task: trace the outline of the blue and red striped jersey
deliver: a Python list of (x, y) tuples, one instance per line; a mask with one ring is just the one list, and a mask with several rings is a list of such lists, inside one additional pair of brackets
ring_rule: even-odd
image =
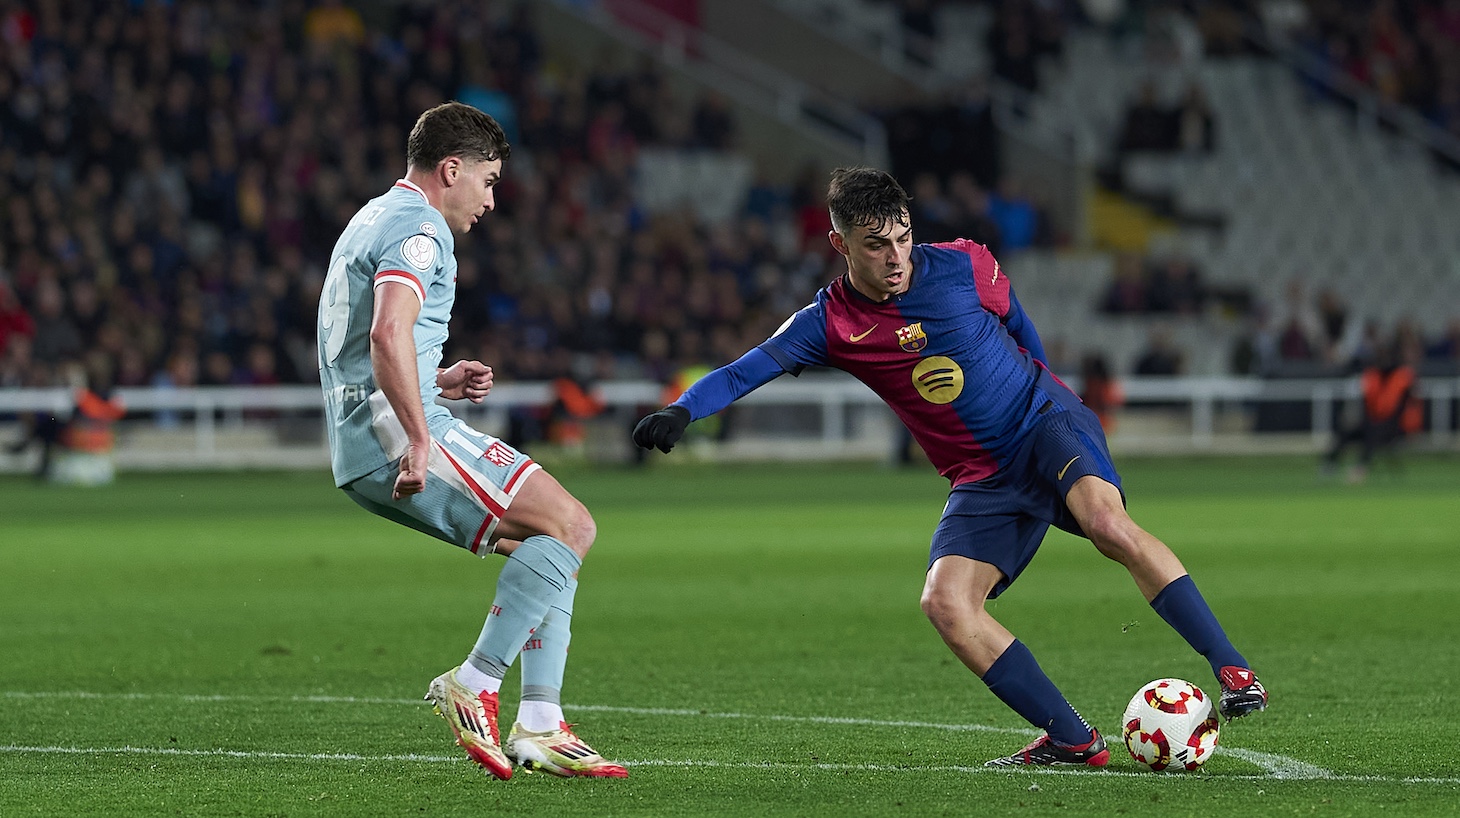
[(1038, 336), (1022, 310), (1001, 267), (985, 246), (964, 239), (948, 243), (916, 245), (912, 251), (913, 275), (908, 291), (879, 304), (856, 292), (845, 275), (818, 292), (815, 301), (795, 314), (776, 334), (759, 346), (787, 372), (797, 373), (806, 366), (828, 366), (844, 370), (866, 384), (894, 410), (940, 472), (955, 486), (987, 477), (998, 471), (1042, 413), (1079, 405), (1078, 397), (1046, 369)]

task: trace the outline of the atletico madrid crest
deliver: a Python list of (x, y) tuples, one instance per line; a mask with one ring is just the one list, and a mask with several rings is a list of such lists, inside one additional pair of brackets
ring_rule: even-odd
[(927, 337), (922, 328), (921, 322), (916, 322), (896, 330), (897, 339), (901, 348), (905, 351), (913, 353), (918, 352), (925, 348), (927, 344)]

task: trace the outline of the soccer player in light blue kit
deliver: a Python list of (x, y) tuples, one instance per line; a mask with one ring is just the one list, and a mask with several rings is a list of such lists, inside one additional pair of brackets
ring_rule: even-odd
[[(466, 232), (495, 205), (493, 191), (511, 149), (498, 122), (473, 107), (451, 101), (422, 113), (408, 137), (406, 177), (357, 212), (335, 245), (319, 306), (318, 351), (335, 482), (352, 500), (373, 513), (480, 554), (507, 554), (485, 625), (466, 662), (431, 681), (427, 695), (470, 757), (498, 779), (510, 779), (514, 763), (562, 776), (627, 777), (626, 768), (606, 760), (575, 736), (563, 718), (560, 703), (578, 569), (596, 537), (596, 525), (586, 508), (526, 455), (470, 427), (435, 402), (437, 396), (482, 402), (493, 384), (491, 368), (474, 359), (440, 368), (455, 292), (454, 234)], [(497, 695), (507, 670), (521, 652), (523, 693), (519, 714), (505, 745), (500, 742)]]

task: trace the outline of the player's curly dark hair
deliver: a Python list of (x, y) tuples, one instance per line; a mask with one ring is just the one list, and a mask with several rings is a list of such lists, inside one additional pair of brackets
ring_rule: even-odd
[(410, 133), (407, 146), (407, 159), (410, 166), (429, 169), (446, 157), (459, 156), (465, 159), (483, 161), (506, 159), (510, 156), (511, 148), (501, 127), (491, 116), (469, 105), (454, 100), (429, 109), (420, 115)]
[(908, 208), (910, 197), (896, 180), (884, 171), (868, 167), (837, 168), (832, 172), (827, 195), (827, 202), (834, 230), (845, 237), (852, 228), (868, 226), (874, 233), (881, 232), (890, 221), (904, 227), (909, 223)]

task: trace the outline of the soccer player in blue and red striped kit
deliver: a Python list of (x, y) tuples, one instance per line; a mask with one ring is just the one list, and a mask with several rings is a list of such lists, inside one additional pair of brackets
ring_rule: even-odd
[(1104, 739), (1069, 704), (1024, 645), (990, 615), (984, 603), (1006, 590), (1031, 560), (1051, 524), (1091, 540), (1101, 553), (1125, 566), (1154, 610), (1209, 661), (1222, 689), (1218, 710), (1228, 719), (1265, 709), (1268, 694), (1231, 643), (1174, 552), (1131, 520), (1098, 418), (1049, 370), (1041, 342), (1002, 269), (986, 247), (966, 240), (937, 244), (913, 244), (907, 194), (890, 175), (870, 167), (835, 170), (828, 190), (832, 246), (847, 259), (847, 272), (822, 290), (764, 343), (694, 384), (674, 403), (641, 419), (632, 434), (636, 445), (668, 452), (691, 421), (717, 413), (735, 400), (784, 373), (798, 374), (806, 366), (838, 367), (863, 381), (894, 410), (953, 489), (933, 538), (921, 606), (950, 649), (1006, 704), (1046, 734), (1016, 753), (987, 762), (992, 766), (1075, 764), (1104, 766), (1110, 757)]

